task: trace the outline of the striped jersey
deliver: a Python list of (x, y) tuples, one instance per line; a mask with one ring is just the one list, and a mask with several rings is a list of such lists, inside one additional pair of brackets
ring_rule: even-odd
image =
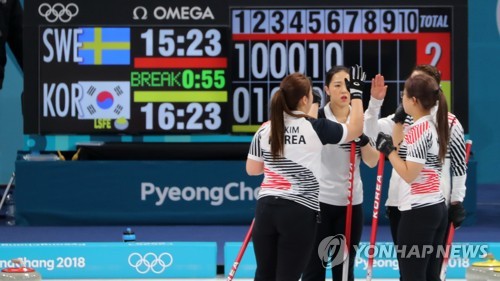
[(402, 211), (423, 207), (439, 203), (445, 201), (440, 186), (440, 181), (442, 165), (439, 159), (439, 153), (438, 134), (433, 119), (432, 115), (426, 115), (417, 120), (414, 124), (410, 125), (400, 146), (400, 153), (406, 152), (406, 156), (405, 161), (423, 164), (425, 165), (415, 180), (404, 186), (399, 186), (399, 200), (398, 208)]
[[(448, 111), (448, 122), (450, 129), (450, 137), (447, 152), (442, 170), (441, 183), (441, 189), (446, 199), (447, 203), (451, 201), (463, 201), (466, 193), (466, 188), (465, 184), (466, 180), (465, 146), (464, 133), (463, 127), (456, 116)], [(394, 123), (392, 120), (394, 114), (379, 119), (378, 117), (383, 100), (377, 100), (371, 97), (369, 105), (365, 113), (364, 133), (370, 137), (375, 138), (379, 131), (392, 135)], [(393, 169), (390, 180), (388, 195), (386, 206), (398, 206), (398, 187), (408, 185)], [(413, 124), (412, 116), (407, 116), (404, 126), (406, 134), (409, 125)], [(432, 108), (431, 113), (435, 122), (438, 106)], [(401, 152), (397, 153), (404, 159), (402, 156), (405, 152)]]
[[(348, 188), (350, 184), (349, 177), (351, 142), (346, 143), (334, 144), (328, 144), (323, 147), (321, 162), (321, 171), (319, 181), (320, 188), (319, 201), (328, 204), (338, 206), (346, 206), (348, 203)], [(363, 188), (361, 179), (359, 166), (361, 158), (361, 150), (359, 145), (356, 145), (354, 173), (352, 199), (353, 206), (363, 203)], [(338, 121), (331, 110), (329, 102), (326, 106), (318, 111), (318, 118), (324, 118), (338, 123)], [(346, 123), (349, 123), (350, 117), (348, 116)]]
[[(273, 158), (271, 154), (270, 137), (272, 125), (270, 121), (264, 123), (254, 135), (249, 149), (248, 158), (257, 161), (264, 161), (264, 178), (260, 188), (258, 198), (269, 196), (276, 196), (296, 202), (319, 212), (319, 189), (318, 176), (320, 171), (322, 147), (326, 144), (343, 142), (347, 136), (347, 129), (345, 125), (329, 121), (325, 119), (299, 118), (285, 114), (285, 142), (283, 155)], [(293, 114), (305, 114), (294, 110)]]

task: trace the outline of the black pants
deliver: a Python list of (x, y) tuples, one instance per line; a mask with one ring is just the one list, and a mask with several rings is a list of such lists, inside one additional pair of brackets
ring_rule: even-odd
[[(327, 237), (345, 233), (346, 206), (336, 206), (320, 203), (321, 215), (321, 223), (319, 224), (313, 251), (311, 257), (302, 277), (302, 281), (324, 281), (325, 279), (326, 269), (323, 260), (320, 256), (321, 250), (319, 247), (321, 241)], [(351, 234), (350, 241), (351, 245), (349, 255), (349, 270), (348, 281), (354, 281), (354, 263), (356, 254), (354, 245), (358, 246), (361, 238), (363, 223), (363, 213), (362, 204), (352, 206)], [(343, 263), (337, 265), (332, 267), (332, 276), (334, 281), (342, 281)], [(342, 250), (339, 254), (343, 254)]]
[(397, 245), (397, 233), (399, 225), (399, 221), (401, 216), (401, 213), (398, 208), (399, 207), (389, 206), (386, 209), (386, 213), (389, 219), (391, 235), (393, 240), (394, 244)]
[(317, 212), (313, 210), (295, 202), (277, 197), (269, 196), (258, 200), (256, 208), (254, 226), (252, 236), (257, 266), (255, 277), (255, 281), (288, 281), (299, 280), (313, 248), (313, 244), (317, 226), (316, 216)]
[[(400, 274), (403, 281), (439, 281), (441, 264), (439, 262), (439, 255), (438, 246), (442, 245), (446, 231), (447, 221), (447, 210), (444, 202), (438, 204), (406, 211), (402, 211), (397, 234), (398, 251), (400, 256), (399, 261)], [(433, 250), (429, 253), (426, 247)]]

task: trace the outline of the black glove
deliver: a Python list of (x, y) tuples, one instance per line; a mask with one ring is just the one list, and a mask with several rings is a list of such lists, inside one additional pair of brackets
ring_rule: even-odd
[(391, 210), (387, 205), (385, 208), (385, 217), (388, 219), (390, 219), (391, 214)]
[(346, 86), (351, 95), (351, 100), (356, 99), (362, 99), (363, 97), (364, 80), (366, 79), (366, 75), (361, 66), (357, 65), (352, 67), (351, 66), (350, 76), (350, 80), (345, 79)]
[(378, 135), (376, 142), (376, 149), (383, 153), (386, 157), (392, 152), (396, 150), (396, 149), (393, 144), (392, 137), (388, 135), (381, 132)]
[(392, 119), (395, 123), (405, 124), (404, 123), (407, 116), (407, 114), (404, 110), (402, 103), (400, 103), (400, 104), (397, 108)]
[(462, 202), (460, 202), (456, 204), (450, 204), (450, 206), (448, 212), (448, 217), (449, 221), (453, 223), (455, 229), (459, 228), (463, 221), (465, 220), (466, 214), (465, 208), (463, 206)]
[(313, 96), (313, 102), (311, 103), (315, 104), (313, 103), (318, 103), (320, 106), (321, 104), (322, 97), (321, 94), (318, 90), (313, 88), (312, 90)]
[(355, 139), (354, 142), (361, 147), (363, 147), (367, 145), (370, 141), (369, 137), (368, 137), (364, 134), (362, 134), (362, 135)]

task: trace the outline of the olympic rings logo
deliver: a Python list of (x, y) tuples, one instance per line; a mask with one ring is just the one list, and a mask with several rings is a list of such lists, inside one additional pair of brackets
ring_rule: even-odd
[(143, 256), (138, 253), (133, 253), (129, 255), (128, 260), (129, 265), (137, 270), (137, 272), (141, 274), (145, 274), (150, 271), (157, 274), (164, 272), (166, 268), (172, 265), (173, 261), (173, 257), (170, 253), (164, 252), (158, 256), (154, 253), (149, 252)]
[(60, 3), (54, 4), (51, 8), (50, 4), (44, 3), (39, 6), (38, 11), (40, 15), (45, 18), (48, 22), (53, 23), (59, 20), (64, 23), (69, 22), (72, 18), (78, 14), (79, 10), (78, 6), (74, 3), (70, 3), (66, 6)]

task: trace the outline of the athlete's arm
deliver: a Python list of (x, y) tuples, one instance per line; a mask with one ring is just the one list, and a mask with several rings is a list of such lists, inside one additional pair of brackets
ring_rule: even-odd
[(363, 132), (363, 94), (364, 82), (366, 75), (361, 66), (356, 65), (355, 67), (351, 67), (350, 76), (350, 80), (345, 79), (345, 85), (350, 94), (351, 98), (351, 107), (350, 120), (348, 124), (346, 124), (347, 132), (345, 141), (349, 142), (359, 137)]
[(264, 171), (264, 162), (258, 161), (248, 158), (247, 157), (246, 166), (246, 170), (248, 175), (252, 176), (257, 175), (261, 175)]
[(350, 119), (349, 123), (346, 124), (347, 132), (346, 138), (345, 142), (353, 141), (363, 133), (363, 107), (362, 100), (360, 99), (355, 99), (351, 101), (351, 110)]
[(404, 139), (404, 135), (403, 124), (399, 123), (395, 123), (393, 127), (393, 132), (392, 134), (393, 142), (397, 150), (399, 150), (399, 146), (403, 140)]
[(313, 103), (309, 112), (308, 111), (308, 116), (315, 118), (318, 118), (319, 104), (320, 103)]
[(371, 94), (369, 104), (364, 114), (364, 133), (372, 139), (376, 139), (379, 132), (383, 132), (387, 134), (391, 134), (394, 123), (392, 120), (393, 115), (383, 118), (379, 118), (381, 107), (384, 101), (387, 92), (387, 88), (383, 75), (378, 74), (372, 79)]
[(377, 164), (379, 156), (379, 152), (372, 146), (371, 139), (364, 134), (362, 134), (359, 138), (355, 139), (356, 145), (360, 146), (361, 156), (362, 159), (365, 164), (371, 168), (375, 167)]
[(308, 113), (308, 115), (314, 118), (318, 118), (318, 113), (322, 99), (321, 93), (316, 89), (313, 88), (312, 90), (313, 96), (313, 101), (310, 109)]
[(361, 156), (363, 161), (368, 167), (372, 168), (376, 166), (377, 165), (380, 153), (370, 144), (367, 145), (361, 148)]
[(467, 175), (466, 170), (467, 169), (465, 157), (465, 148), (464, 131), (462, 126), (456, 117), (451, 121), (450, 128), (450, 134), (449, 149), (451, 160), (451, 167), (452, 187), (450, 201), (453, 205), (459, 202), (463, 202), (466, 192), (466, 186), (465, 184)]
[(264, 125), (255, 133), (251, 143), (247, 158), (246, 165), (246, 170), (248, 175), (261, 175), (264, 171), (264, 162), (263, 155), (260, 144), (261, 140), (261, 133), (265, 125)]
[(418, 176), (422, 170), (425, 164), (409, 161), (405, 161), (400, 158), (396, 151), (394, 151), (389, 154), (388, 158), (392, 165), (395, 170), (402, 179), (409, 184), (413, 182)]
[[(428, 147), (428, 137), (429, 131), (425, 132), (417, 138), (413, 138), (411, 145), (408, 146), (407, 152), (406, 161), (400, 158), (393, 144), (392, 136), (383, 133), (379, 133), (376, 143), (377, 149), (386, 155), (399, 176), (409, 184), (415, 180), (423, 169), (427, 160), (425, 159), (425, 155), (427, 155)], [(409, 132), (410, 136), (413, 132)]]
[(368, 106), (364, 113), (364, 127), (363, 132), (369, 137), (375, 140), (379, 132), (379, 127), (378, 123), (380, 112), (381, 107), (383, 103), (383, 100), (378, 100), (371, 96)]

